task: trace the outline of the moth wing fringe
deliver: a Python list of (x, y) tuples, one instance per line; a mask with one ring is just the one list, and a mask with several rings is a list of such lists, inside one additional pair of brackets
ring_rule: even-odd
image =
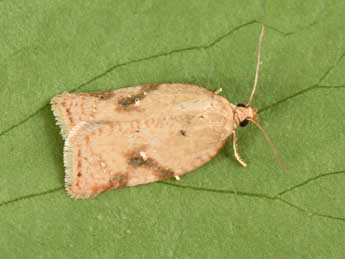
[(52, 111), (56, 120), (56, 124), (60, 127), (60, 134), (62, 135), (63, 139), (66, 139), (68, 135), (69, 129), (65, 122), (64, 115), (61, 108), (59, 107), (60, 103), (60, 99), (66, 96), (66, 93), (63, 93), (52, 98), (50, 102)]
[(81, 122), (75, 126), (71, 129), (69, 134), (65, 141), (64, 148), (64, 156), (65, 178), (65, 190), (70, 197), (76, 199), (86, 199), (91, 197), (91, 193), (89, 196), (85, 195), (81, 196), (73, 192), (69, 189), (76, 177), (73, 171), (75, 161), (74, 152), (75, 144), (80, 142), (81, 137), (85, 134), (81, 134), (82, 132), (85, 133), (89, 132), (100, 126), (103, 123), (91, 122)]

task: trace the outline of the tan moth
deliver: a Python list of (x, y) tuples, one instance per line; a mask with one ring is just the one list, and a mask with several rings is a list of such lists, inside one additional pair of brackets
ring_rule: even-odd
[(88, 198), (106, 190), (149, 183), (173, 177), (177, 178), (201, 166), (213, 158), (225, 144), (228, 138), (232, 135), (234, 154), (242, 166), (246, 166), (245, 162), (241, 159), (237, 150), (236, 137), (236, 129), (241, 126), (245, 126), (249, 121), (253, 122), (262, 129), (256, 122), (257, 110), (250, 106), (254, 95), (258, 79), (261, 56), (261, 48), (264, 32), (264, 27), (262, 27), (258, 45), (258, 53), (254, 85), (248, 103), (244, 105), (234, 105), (218, 94), (221, 90), (214, 92), (198, 86), (186, 84), (149, 84), (108, 91), (89, 93), (66, 93), (54, 97), (51, 101), (52, 109), (65, 141), (64, 151), (65, 175), (66, 190), (74, 198)]

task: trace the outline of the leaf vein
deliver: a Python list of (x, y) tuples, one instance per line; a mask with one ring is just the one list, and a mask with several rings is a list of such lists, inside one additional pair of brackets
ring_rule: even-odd
[(318, 175), (307, 179), (302, 182), (292, 186), (278, 193), (277, 196), (281, 196), (294, 190), (304, 186), (310, 183), (311, 182), (315, 181), (321, 178), (327, 177), (335, 175), (345, 174), (345, 170), (341, 170), (343, 171), (337, 171), (320, 174)]

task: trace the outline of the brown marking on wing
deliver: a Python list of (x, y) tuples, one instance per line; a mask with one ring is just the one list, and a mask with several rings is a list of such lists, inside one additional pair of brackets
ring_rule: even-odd
[(73, 125), (72, 112), (71, 114), (70, 108), (67, 108), (66, 111), (67, 116), (66, 116), (69, 120), (72, 125)]
[(77, 167), (77, 176), (80, 177), (82, 176), (81, 169), (81, 160), (78, 160)]
[(93, 196), (101, 192), (112, 189), (117, 189), (126, 187), (128, 182), (128, 176), (127, 174), (117, 173), (110, 179), (108, 183), (102, 184), (97, 184), (93, 186), (92, 185), (90, 197), (91, 196)]
[(140, 101), (144, 99), (150, 91), (151, 92), (157, 90), (159, 86), (159, 84), (145, 84), (140, 88), (140, 92), (134, 95), (122, 97), (118, 101), (119, 106), (117, 110), (133, 111), (140, 111), (140, 108), (136, 106), (135, 105), (137, 101)]
[(75, 183), (76, 187), (78, 187), (80, 186), (80, 177), (82, 176), (81, 171), (81, 150), (79, 145), (76, 159), (78, 161), (77, 163), (76, 176), (77, 174), (76, 185)]
[(180, 132), (180, 133), (182, 136), (186, 136), (186, 131), (181, 129)]
[(112, 91), (101, 91), (97, 92), (91, 93), (88, 95), (96, 97), (100, 100), (107, 100), (112, 98), (113, 96), (114, 98), (114, 92)]
[(174, 177), (175, 173), (170, 169), (164, 168), (160, 166), (158, 166), (156, 171), (153, 172), (153, 173), (157, 178), (157, 179), (161, 180), (170, 178)]
[(135, 103), (137, 100), (141, 100), (145, 98), (145, 97), (144, 93), (138, 93), (138, 94), (131, 96), (127, 97), (123, 97), (119, 99), (118, 104), (119, 104), (125, 107), (128, 106), (135, 104)]
[(136, 153), (131, 156), (130, 156), (128, 160), (128, 164), (133, 167), (138, 167), (142, 166), (146, 164), (146, 166), (152, 162), (148, 159), (144, 160), (144, 158), (138, 154)]
[[(81, 177), (82, 176), (81, 169), (82, 164), (80, 163), (82, 163), (81, 160), (82, 160), (81, 157), (81, 148), (79, 145), (77, 153), (77, 164), (76, 173), (78, 177)], [(78, 184), (79, 186), (79, 183)]]
[[(129, 167), (130, 166), (136, 168), (142, 167), (147, 169), (151, 169), (154, 176), (159, 180), (170, 178), (174, 176), (175, 175), (174, 171), (161, 165), (158, 161), (152, 158), (148, 158), (144, 159), (140, 154), (139, 151), (135, 150), (135, 151), (130, 152), (126, 155)], [(141, 151), (144, 149), (138, 149)]]
[(143, 145), (133, 150), (129, 151), (124, 155), (126, 160), (127, 160), (129, 165), (133, 167), (136, 167), (144, 165), (147, 161), (147, 159), (144, 159), (140, 154), (141, 151), (145, 151), (147, 147), (145, 146), (147, 145)]

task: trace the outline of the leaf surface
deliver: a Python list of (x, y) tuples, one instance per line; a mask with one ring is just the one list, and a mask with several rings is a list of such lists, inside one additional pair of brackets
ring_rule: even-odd
[[(3, 258), (254, 258), (342, 258), (345, 253), (345, 168), (344, 164), (345, 144), (345, 37), (344, 0), (275, 1), (234, 1), (176, 1), (140, 0), (118, 1), (84, 1), (0, 0), (0, 100), (2, 113), (0, 117), (0, 230), (0, 250)], [(272, 138), (288, 168), (287, 173), (280, 169), (260, 131), (252, 125), (238, 131), (240, 153), (250, 166), (244, 169), (235, 161), (230, 142), (211, 162), (182, 178), (180, 182), (172, 180), (136, 187), (107, 192), (91, 200), (77, 201), (71, 199), (65, 194), (63, 186), (64, 171), (62, 157), (63, 142), (48, 103), (51, 97), (62, 92), (97, 91), (147, 83), (175, 82), (201, 85), (213, 90), (222, 87), (224, 96), (234, 104), (246, 102), (251, 90), (255, 69), (257, 41), (262, 22), (266, 25), (261, 72), (254, 104), (259, 109), (260, 122)]]

